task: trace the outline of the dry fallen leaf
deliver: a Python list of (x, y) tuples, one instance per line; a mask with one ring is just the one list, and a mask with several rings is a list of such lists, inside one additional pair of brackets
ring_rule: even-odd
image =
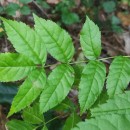
[(123, 26), (130, 26), (130, 14), (126, 14), (119, 12), (117, 15), (120, 19), (122, 23)]
[(57, 4), (62, 0), (47, 0), (47, 3), (52, 4)]

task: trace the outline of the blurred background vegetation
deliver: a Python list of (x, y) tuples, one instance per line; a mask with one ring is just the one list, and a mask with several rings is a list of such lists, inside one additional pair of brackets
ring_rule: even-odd
[[(18, 21), (22, 21), (32, 27), (34, 26), (34, 23), (32, 15), (34, 13), (43, 18), (53, 20), (63, 28), (69, 32), (74, 42), (74, 45), (76, 49), (76, 53), (74, 57), (73, 61), (85, 60), (80, 47), (79, 36), (80, 31), (85, 20), (87, 14), (99, 27), (101, 31), (102, 35), (102, 53), (101, 57), (104, 57), (120, 55), (130, 55), (130, 0), (0, 0), (0, 16), (2, 16), (9, 19), (13, 19)], [(49, 130), (60, 130), (64, 124), (71, 110), (76, 108), (75, 105), (77, 106), (77, 94), (76, 87), (78, 83), (82, 68), (78, 66), (74, 66), (75, 72), (76, 72), (75, 87), (68, 96), (72, 102), (69, 102), (67, 98), (64, 102), (70, 106), (71, 106), (71, 109), (67, 107), (61, 105), (55, 108), (55, 112), (52, 110), (44, 115), (47, 122), (48, 121), (56, 116), (60, 117), (48, 123)], [(13, 98), (17, 92), (18, 87), (21, 81), (14, 83), (0, 83), (0, 130), (5, 130), (4, 126), (7, 121), (6, 116), (8, 112)], [(15, 50), (7, 39), (2, 22), (0, 20), (0, 52), (15, 52)], [(57, 62), (50, 56), (48, 56), (47, 64), (53, 64)], [(109, 69), (110, 60), (105, 60), (107, 69)], [(20, 114), (19, 114), (12, 117), (17, 119), (21, 119)], [(64, 130), (68, 130), (65, 127)], [(49, 69), (52, 70), (51, 66)]]

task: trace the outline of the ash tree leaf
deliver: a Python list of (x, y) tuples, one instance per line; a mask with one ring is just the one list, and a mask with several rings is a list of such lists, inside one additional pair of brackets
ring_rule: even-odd
[(85, 122), (81, 122), (76, 125), (78, 126), (70, 130), (129, 130), (130, 126), (130, 115), (119, 115), (113, 114), (111, 115), (106, 115), (90, 119), (91, 120), (86, 120)]
[(90, 59), (88, 60), (93, 60), (98, 58), (100, 56), (101, 50), (101, 32), (99, 30), (98, 26), (94, 24), (95, 23), (88, 18), (90, 17), (86, 17), (86, 22), (84, 24), (82, 29), (80, 33), (80, 39), (81, 47), (86, 58)]
[(25, 78), (30, 72), (31, 71), (36, 68), (34, 63), (27, 57), (26, 56), (15, 53), (0, 53), (0, 81), (3, 82), (15, 81)]
[(21, 22), (14, 21), (5, 19), (6, 18), (1, 18), (3, 21), (7, 35), (8, 35), (8, 38), (11, 42), (16, 50), (16, 51), (29, 57), (34, 63), (39, 64), (45, 63), (46, 59), (46, 50), (44, 42), (43, 43), (42, 39), (35, 31), (25, 24)]
[(15, 113), (21, 110), (27, 106), (29, 106), (40, 94), (42, 90), (43, 90), (46, 83), (46, 76), (44, 71), (40, 69), (41, 70), (35, 70), (30, 73), (28, 77), (20, 87), (20, 88), (12, 103), (12, 105), (9, 113), (8, 116), (10, 116)]
[(91, 108), (91, 113), (93, 117), (98, 116), (110, 114), (110, 115), (113, 114), (126, 114), (126, 115), (130, 113), (130, 91), (126, 91), (126, 92), (122, 94), (116, 95), (111, 99), (109, 99), (106, 103), (99, 105), (97, 106), (99, 107), (96, 107), (92, 109)]
[(102, 62), (96, 61), (90, 61), (85, 67), (83, 71), (81, 76), (81, 80), (79, 86), (79, 92), (78, 99), (79, 97), (80, 110), (81, 114), (83, 113), (92, 106), (97, 99), (99, 95), (100, 95), (103, 88), (106, 74), (106, 70), (105, 66)]
[(40, 109), (41, 113), (45, 112), (54, 107), (63, 101), (69, 92), (74, 81), (74, 71), (72, 67), (68, 65), (62, 64), (60, 65), (58, 65), (50, 74), (48, 78), (46, 86), (42, 93), (40, 97)]
[(23, 113), (23, 117), (24, 121), (25, 121), (32, 124), (39, 124), (43, 122), (44, 122), (43, 114), (40, 113), (40, 109), (38, 108), (40, 108), (38, 103), (34, 104), (31, 108), (30, 105), (28, 108), (24, 109)]
[(70, 36), (66, 31), (61, 28), (55, 23), (49, 20), (47, 20), (37, 17), (39, 16), (34, 15), (35, 27), (35, 29), (42, 38), (44, 42), (46, 45), (48, 51), (53, 57), (59, 61), (67, 63), (66, 62), (72, 61), (71, 60), (74, 54), (74, 48), (71, 37)]
[(67, 119), (63, 128), (63, 130), (70, 130), (75, 127), (77, 123), (81, 120), (77, 114), (78, 113), (74, 113), (74, 111)]
[(8, 129), (9, 130), (19, 130), (17, 129), (22, 130), (35, 130), (35, 126), (32, 125), (24, 121), (18, 120), (10, 120), (12, 121), (8, 121), (6, 124), (6, 125)]
[(107, 92), (110, 98), (111, 97), (112, 97), (117, 94), (123, 93), (124, 89), (126, 89), (126, 87), (127, 87), (130, 80), (130, 59), (126, 57), (119, 56), (117, 57), (113, 60), (113, 61), (110, 66), (110, 70), (107, 78)]

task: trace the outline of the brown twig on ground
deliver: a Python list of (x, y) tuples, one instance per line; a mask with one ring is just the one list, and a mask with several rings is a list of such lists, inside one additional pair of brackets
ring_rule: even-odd
[(41, 7), (42, 6), (40, 6), (33, 0), (32, 3), (41, 11), (43, 16), (49, 19), (50, 19), (48, 15)]
[(118, 51), (124, 54), (126, 54), (126, 52), (122, 49), (121, 49), (118, 47), (112, 46), (107, 42), (106, 41), (102, 41), (102, 44), (106, 45), (106, 46), (111, 48), (112, 49), (116, 51)]
[(6, 130), (5, 125), (5, 117), (3, 117), (2, 110), (2, 106), (0, 104), (0, 130)]

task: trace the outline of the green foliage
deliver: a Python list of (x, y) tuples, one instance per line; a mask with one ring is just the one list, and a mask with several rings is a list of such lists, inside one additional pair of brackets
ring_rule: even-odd
[(98, 116), (110, 114), (126, 114), (126, 115), (130, 113), (130, 91), (126, 92), (125, 93), (114, 96), (112, 99), (107, 100), (107, 103), (102, 104), (95, 108), (91, 109), (92, 116)]
[(40, 18), (35, 15), (34, 14), (35, 28), (35, 29), (40, 36), (41, 36), (43, 40), (46, 45), (48, 52), (56, 59), (62, 62), (67, 62), (71, 61), (72, 58), (74, 54), (74, 49), (71, 37), (70, 36), (66, 31), (61, 28), (55, 23), (49, 20), (46, 21), (46, 20)]
[(87, 7), (92, 7), (94, 4), (94, 0), (81, 0), (81, 1), (83, 4), (84, 5)]
[(115, 11), (116, 7), (116, 3), (113, 1), (107, 1), (103, 3), (103, 7), (105, 12), (108, 13), (113, 13), (111, 12)]
[(30, 124), (27, 123), (23, 121), (17, 120), (14, 120), (10, 121), (6, 124), (8, 129), (11, 130), (19, 130), (17, 129), (22, 130), (35, 130), (35, 127)]
[(32, 2), (34, 0), (19, 0), (21, 3), (26, 4)]
[(96, 25), (87, 17), (85, 24), (84, 24), (82, 29), (80, 33), (80, 41), (83, 52), (87, 59), (88, 58), (89, 60), (93, 60), (97, 58), (98, 58), (101, 52), (101, 34), (97, 25)]
[(75, 113), (73, 112), (67, 119), (63, 128), (63, 130), (69, 130), (73, 128), (74, 126), (75, 128), (75, 126), (80, 120), (79, 116)]
[(50, 5), (45, 1), (41, 0), (36, 0), (37, 4), (46, 9), (50, 9)]
[(56, 67), (49, 76), (47, 81), (48, 81), (40, 97), (40, 110), (41, 112), (45, 112), (54, 107), (58, 104), (62, 102), (65, 98), (69, 92), (74, 81), (74, 73), (73, 68), (70, 67), (72, 66), (66, 65), (60, 65)]
[[(48, 123), (59, 117), (53, 117), (55, 118), (46, 122), (46, 117), (44, 121), (43, 114), (52, 110), (61, 111), (65, 108), (66, 112), (62, 112), (66, 114), (70, 115), (66, 121), (64, 126), (61, 127), (65, 130), (70, 130), (68, 129), (77, 130), (82, 130), (86, 129), (97, 130), (128, 130), (130, 126), (130, 91), (123, 92), (128, 85), (130, 76), (130, 61), (129, 56), (119, 56), (115, 58), (110, 66), (110, 70), (107, 79), (107, 85), (105, 89), (104, 85), (106, 77), (106, 69), (104, 63), (102, 63), (103, 59), (97, 59), (100, 55), (101, 51), (101, 34), (98, 27), (88, 18), (84, 24), (80, 34), (80, 41), (83, 52), (88, 61), (71, 62), (74, 54), (74, 48), (72, 40), (69, 34), (55, 23), (49, 20), (42, 19), (35, 15), (34, 14), (35, 29), (33, 29), (23, 23), (9, 20), (2, 18), (8, 38), (11, 42), (17, 52), (15, 53), (5, 53), (0, 54), (0, 81), (7, 82), (21, 80), (23, 81), (22, 85), (19, 88), (18, 92), (14, 98), (8, 116), (12, 115), (23, 110), (23, 121), (15, 120), (10, 121), (6, 124), (9, 130), (15, 130), (18, 128), (21, 130), (26, 130), (41, 129), (45, 130), (50, 129)], [(46, 59), (47, 53), (51, 54), (54, 58), (60, 62), (60, 63), (53, 68), (48, 77), (46, 75), (46, 68), (50, 66), (50, 65), (45, 66)], [(73, 103), (72, 104), (65, 100), (68, 94), (69, 100), (72, 94), (76, 96), (76, 98), (78, 94), (78, 101), (80, 105), (80, 114), (87, 112), (87, 117), (86, 121), (78, 123), (75, 128), (75, 124), (80, 121), (80, 116), (75, 112), (79, 112), (76, 102), (72, 98)], [(82, 68), (77, 69), (72, 65), (78, 63), (84, 63), (88, 62), (87, 65), (80, 67)], [(74, 86), (79, 86), (79, 92), (70, 89)], [(78, 77), (79, 81), (74, 83)]]
[(43, 130), (47, 130), (49, 129), (45, 126), (41, 129)]
[(111, 20), (113, 25), (117, 25), (121, 23), (120, 19), (114, 15), (111, 17)]
[(63, 13), (61, 17), (63, 22), (67, 25), (71, 25), (71, 24), (79, 22), (79, 17), (76, 13), (72, 13), (68, 11), (67, 11)]
[(121, 27), (118, 25), (122, 23), (121, 22), (119, 18), (114, 15), (113, 14), (111, 18), (110, 18), (112, 30), (117, 33), (121, 33), (123, 31)]
[[(36, 68), (35, 64), (27, 57), (23, 55), (21, 55), (17, 53), (1, 53), (0, 56), (0, 81), (4, 82), (15, 81), (25, 78), (30, 72), (32, 70)], [(24, 62), (25, 61), (27, 62)]]
[(31, 11), (29, 7), (28, 6), (24, 6), (20, 8), (20, 10), (21, 14), (26, 15), (30, 14)]
[(45, 121), (44, 120), (44, 119), (42, 114), (40, 113), (39, 104), (35, 104), (31, 107), (29, 106), (28, 108), (24, 109), (23, 114), (23, 118), (26, 122), (34, 124), (39, 124)]
[(123, 92), (126, 87), (127, 87), (130, 80), (129, 77), (130, 79), (130, 70), (129, 72), (130, 65), (130, 61), (129, 59), (125, 57), (119, 56), (120, 57), (116, 57), (112, 63), (110, 67), (109, 76), (108, 74), (107, 81), (107, 88), (108, 92), (107, 90), (109, 96), (111, 97), (115, 95)]
[(130, 126), (130, 115), (121, 116), (119, 115), (104, 115), (106, 116), (102, 116), (90, 119), (91, 120), (85, 120), (87, 121), (78, 123), (76, 128), (70, 130), (129, 130)]
[[(15, 21), (9, 20), (2, 18), (5, 28), (6, 32), (7, 32), (8, 38), (11, 42), (16, 50), (16, 51), (29, 57), (30, 57), (31, 60), (37, 64), (44, 63), (45, 63), (46, 57), (47, 53), (46, 55), (46, 50), (45, 45), (41, 38), (35, 31), (25, 24), (21, 22), (17, 22)], [(42, 47), (42, 51), (41, 49)], [(32, 35), (29, 35), (30, 34)]]
[(12, 114), (17, 112), (29, 105), (39, 96), (41, 92), (44, 88), (46, 83), (46, 76), (44, 71), (42, 70), (35, 70), (31, 72), (29, 76), (28, 74), (28, 77), (20, 87), (19, 91), (18, 92), (13, 101), (10, 111), (8, 116), (12, 115)]
[(9, 15), (13, 16), (16, 15), (16, 11), (19, 9), (19, 5), (14, 3), (12, 3), (8, 5), (5, 7), (5, 12)]
[(71, 0), (63, 0), (57, 4), (55, 9), (54, 12), (60, 13), (61, 17), (62, 24), (63, 23), (67, 25), (71, 25), (75, 23), (77, 23), (81, 20), (80, 19), (78, 14), (73, 12), (72, 9), (72, 8), (76, 6), (75, 3), (77, 3), (73, 0), (69, 1)]
[(85, 67), (83, 71), (81, 76), (81, 80), (79, 86), (79, 96), (80, 110), (81, 114), (83, 113), (92, 106), (100, 94), (103, 88), (106, 74), (106, 69), (103, 63), (96, 61), (90, 61)]

